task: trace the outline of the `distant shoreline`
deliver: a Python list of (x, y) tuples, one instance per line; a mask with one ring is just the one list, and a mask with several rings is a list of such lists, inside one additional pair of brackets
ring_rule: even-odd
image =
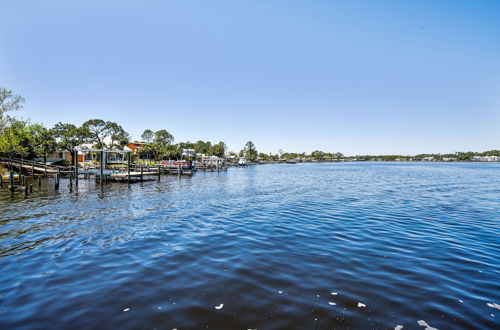
[(366, 159), (346, 159), (342, 160), (314, 160), (292, 161), (263, 161), (255, 162), (254, 165), (265, 164), (290, 164), (313, 163), (351, 163), (362, 162), (360, 163), (369, 162), (383, 162), (406, 163), (500, 163), (500, 159), (496, 160), (388, 160)]

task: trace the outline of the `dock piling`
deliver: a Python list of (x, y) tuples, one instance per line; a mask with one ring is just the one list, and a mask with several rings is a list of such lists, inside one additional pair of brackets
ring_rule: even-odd
[(78, 187), (78, 156), (78, 150), (76, 150), (74, 151), (75, 169), (74, 173), (75, 175), (75, 186)]
[(15, 187), (14, 175), (14, 171), (12, 170), (10, 170), (9, 175), (9, 186), (11, 193), (14, 193)]
[(127, 178), (129, 184), (131, 180), (130, 177), (130, 168), (131, 156), (130, 152), (128, 153), (127, 154)]
[(104, 151), (101, 150), (100, 153), (100, 183), (102, 187), (104, 180)]

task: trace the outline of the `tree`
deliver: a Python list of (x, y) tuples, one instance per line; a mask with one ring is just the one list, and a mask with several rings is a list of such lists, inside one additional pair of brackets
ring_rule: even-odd
[(11, 90), (9, 90), (0, 87), (0, 134), (3, 134), (6, 127), (10, 119), (6, 114), (7, 112), (14, 111), (22, 109), (24, 101), (24, 98), (18, 95), (14, 95)]
[(246, 159), (250, 161), (255, 161), (255, 160), (257, 157), (258, 153), (253, 142), (252, 141), (248, 141), (245, 146), (243, 150), (243, 153)]
[(258, 155), (260, 159), (262, 159), (266, 161), (268, 161), (272, 160), (272, 156), (270, 152), (270, 154), (263, 153), (259, 153), (259, 155)]
[(164, 147), (171, 145), (174, 140), (174, 138), (168, 131), (164, 130), (160, 130), (156, 132), (155, 131), (155, 135), (153, 143), (159, 146)]
[(160, 158), (163, 159), (177, 159), (181, 158), (181, 151), (178, 146), (174, 145), (169, 145), (167, 146), (162, 148), (161, 151)]
[(143, 139), (145, 143), (150, 144), (152, 141), (154, 137), (154, 132), (152, 130), (148, 129), (145, 129), (141, 136), (141, 139)]
[(53, 137), (55, 138), (58, 148), (70, 152), (76, 147), (81, 145), (88, 139), (89, 135), (88, 130), (84, 127), (79, 128), (72, 124), (59, 122), (51, 129)]
[(107, 121), (109, 122), (106, 123), (108, 126), (110, 142), (108, 146), (108, 148), (113, 149), (113, 148), (122, 149), (128, 143), (130, 139), (130, 135), (119, 125), (116, 123)]
[(143, 145), (140, 149), (140, 154), (146, 157), (146, 159), (157, 159), (157, 150), (153, 144), (145, 144), (147, 145)]
[(209, 153), (212, 155), (220, 157), (224, 157), (226, 152), (227, 148), (226, 144), (222, 141), (218, 142), (220, 143), (214, 145), (209, 148)]
[(311, 157), (317, 160), (322, 160), (325, 155), (325, 153), (321, 151), (317, 150), (311, 153)]
[(55, 150), (56, 143), (53, 136), (52, 132), (40, 124), (30, 124), (26, 121), (11, 120), (10, 125), (4, 129), (4, 133), (0, 135), (0, 152), (6, 153), (12, 156), (16, 155), (17, 156), (29, 158), (33, 158), (37, 156), (45, 156)]
[(180, 142), (177, 144), (178, 148), (182, 151), (184, 149), (190, 149), (194, 150), (194, 144), (188, 141), (186, 142)]
[[(114, 122), (108, 121), (107, 122), (101, 119), (92, 119), (85, 122), (82, 126), (88, 133), (88, 141), (95, 144), (96, 148), (100, 149), (109, 148), (111, 149), (116, 147), (121, 149), (124, 145), (128, 143), (130, 136), (121, 126)], [(107, 137), (109, 140), (109, 145), (107, 145), (105, 140)]]
[(83, 127), (89, 132), (88, 141), (96, 144), (97, 149), (103, 149), (105, 145), (104, 142), (104, 138), (109, 135), (109, 128), (107, 124), (104, 120), (98, 119), (92, 119), (83, 123), (82, 127)]
[(26, 124), (25, 122), (13, 120), (9, 126), (4, 128), (3, 132), (0, 136), (0, 152), (2, 153), (9, 154), (11, 157), (15, 155), (22, 156), (26, 156), (28, 149), (24, 143), (26, 134)]
[(45, 163), (48, 155), (56, 150), (57, 144), (52, 130), (49, 130), (40, 124), (35, 124), (28, 126), (31, 134), (31, 141), (30, 152), (35, 156), (40, 156), (44, 157), (44, 161)]
[(158, 160), (166, 158), (176, 158), (180, 157), (181, 152), (179, 146), (172, 145), (174, 138), (168, 131), (164, 130), (160, 130), (154, 133), (154, 138), (151, 143), (144, 145), (141, 149), (141, 153), (146, 154), (149, 156), (153, 156), (154, 159)]
[(211, 142), (208, 141), (206, 142), (200, 140), (195, 143), (193, 147), (196, 153), (201, 154), (209, 154), (209, 153), (211, 146)]

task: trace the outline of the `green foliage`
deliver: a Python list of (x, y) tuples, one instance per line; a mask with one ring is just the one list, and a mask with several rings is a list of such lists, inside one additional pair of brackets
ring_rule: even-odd
[[(39, 124), (31, 124), (27, 121), (20, 121), (8, 116), (9, 112), (22, 109), (24, 99), (18, 95), (14, 95), (11, 91), (0, 87), (0, 153), (27, 158), (45, 156), (57, 150), (71, 151), (76, 147), (87, 142), (94, 143), (97, 148), (115, 148), (122, 149), (130, 140), (129, 134), (117, 123), (100, 119), (92, 119), (87, 121), (80, 127), (67, 123), (58, 123), (50, 130)], [(435, 160), (453, 160), (466, 161), (471, 160), (476, 156), (500, 156), (500, 150), (491, 150), (478, 153), (473, 151), (442, 154), (419, 154), (414, 156), (402, 155), (360, 155), (352, 157), (346, 157), (340, 152), (332, 153), (315, 150), (311, 154), (286, 152), (280, 149), (277, 155), (258, 153), (253, 142), (249, 140), (238, 155), (254, 162), (258, 158), (269, 161), (298, 159), (322, 161), (357, 160), (375, 161), (416, 160), (431, 157)], [(224, 157), (227, 150), (226, 144), (221, 141), (214, 145), (210, 141), (182, 142), (172, 146), (174, 138), (167, 130), (160, 130), (156, 132), (146, 129), (140, 137), (148, 143), (140, 149), (142, 154), (146, 153), (156, 159), (180, 159), (182, 149), (194, 149), (196, 153)], [(231, 151), (230, 155), (237, 155)]]
[(115, 149), (123, 149), (124, 146), (128, 143), (130, 139), (130, 135), (119, 125), (117, 123), (108, 121), (109, 122), (106, 122), (108, 129), (108, 136), (110, 140), (109, 144), (106, 146), (111, 149), (117, 148)]
[(10, 125), (4, 128), (2, 133), (0, 137), (0, 152), (12, 156), (18, 155), (19, 156), (25, 156), (29, 149), (25, 146), (25, 142), (27, 138), (26, 126), (26, 122), (17, 121), (13, 121)]
[[(96, 148), (100, 149), (109, 148), (109, 149), (118, 148), (120, 149), (129, 142), (130, 138), (129, 134), (119, 125), (117, 123), (109, 121), (105, 121), (101, 119), (92, 119), (87, 121), (82, 125), (82, 129), (86, 132), (87, 136), (87, 141), (94, 144)], [(105, 140), (107, 137), (110, 141), (107, 145)]]
[(152, 130), (148, 129), (145, 129), (141, 136), (141, 140), (142, 138), (144, 142), (148, 144), (151, 143), (154, 137), (154, 132)]
[(51, 131), (59, 149), (64, 150), (70, 152), (76, 147), (82, 144), (88, 140), (89, 134), (87, 128), (83, 127), (79, 128), (72, 124), (64, 123), (58, 122), (60, 123), (55, 124)]
[(167, 146), (161, 150), (162, 154), (161, 159), (177, 159), (181, 158), (181, 150), (175, 145), (169, 145)]
[(193, 148), (197, 154), (209, 154), (210, 149), (212, 145), (211, 146), (211, 142), (208, 141), (206, 142), (200, 140), (195, 143), (194, 142)]
[(252, 141), (248, 141), (245, 145), (244, 149), (243, 150), (243, 154), (246, 159), (253, 162), (254, 161), (256, 160), (258, 153), (253, 142)]
[(43, 125), (39, 124), (33, 124), (28, 127), (31, 135), (30, 152), (35, 156), (41, 156), (46, 157), (50, 154), (56, 151), (57, 145), (53, 131), (46, 129)]
[(174, 140), (174, 138), (168, 131), (164, 130), (160, 130), (154, 133), (154, 137), (153, 144), (155, 144), (160, 147), (165, 147), (171, 145)]
[(149, 130), (145, 130), (142, 136), (145, 140), (153, 138), (152, 143), (147, 144), (141, 147), (140, 151), (142, 155), (146, 155), (146, 157), (151, 158), (158, 160), (167, 159), (176, 159), (181, 157), (181, 151), (179, 147), (172, 145), (174, 138), (168, 131), (164, 130), (160, 130), (154, 133)]
[(33, 158), (37, 156), (45, 156), (49, 153), (53, 152), (56, 148), (56, 143), (52, 131), (48, 130), (40, 124), (30, 124), (25, 121), (12, 120), (9, 126), (4, 129), (4, 133), (0, 137), (0, 152), (8, 154), (12, 156), (18, 156), (30, 158)]
[(299, 158), (311, 158), (306, 156), (305, 155), (304, 153), (304, 157), (301, 157), (301, 154), (297, 153), (293, 153), (283, 152), (280, 158), (282, 159), (289, 160)]
[(279, 157), (278, 155), (267, 154), (263, 153), (259, 153), (258, 158), (265, 161), (276, 161), (280, 158)]
[(224, 157), (226, 152), (227, 148), (226, 144), (224, 142), (220, 141), (218, 144), (212, 145), (209, 149), (209, 154), (214, 156), (223, 157)]
[(88, 131), (88, 141), (91, 143), (95, 143), (97, 149), (104, 149), (104, 139), (109, 133), (108, 127), (105, 121), (101, 119), (91, 119), (85, 122), (84, 122), (82, 126), (84, 130)]
[(12, 91), (0, 87), (0, 134), (3, 134), (5, 129), (9, 123), (11, 119), (6, 113), (12, 111), (14, 111), (22, 109), (24, 101), (24, 98), (18, 95), (14, 95)]
[(178, 145), (179, 149), (193, 149), (194, 151), (194, 143), (192, 143), (188, 141), (186, 142), (179, 142)]

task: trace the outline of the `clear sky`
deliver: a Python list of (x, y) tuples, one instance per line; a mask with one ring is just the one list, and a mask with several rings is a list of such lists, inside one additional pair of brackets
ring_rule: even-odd
[(168, 129), (178, 141), (225, 140), (230, 150), (239, 151), (247, 140), (253, 140), (259, 151), (275, 153), (279, 150), (302, 152), (319, 150), (348, 154), (411, 154), (427, 152), (481, 151), (500, 148), (500, 1), (467, 0), (369, 1), (273, 1), (267, 0), (189, 1), (52, 1), (0, 0), (0, 85), (26, 97), (25, 109), (17, 115), (51, 126), (59, 121), (80, 124), (91, 117), (116, 121), (137, 139), (145, 128)]

